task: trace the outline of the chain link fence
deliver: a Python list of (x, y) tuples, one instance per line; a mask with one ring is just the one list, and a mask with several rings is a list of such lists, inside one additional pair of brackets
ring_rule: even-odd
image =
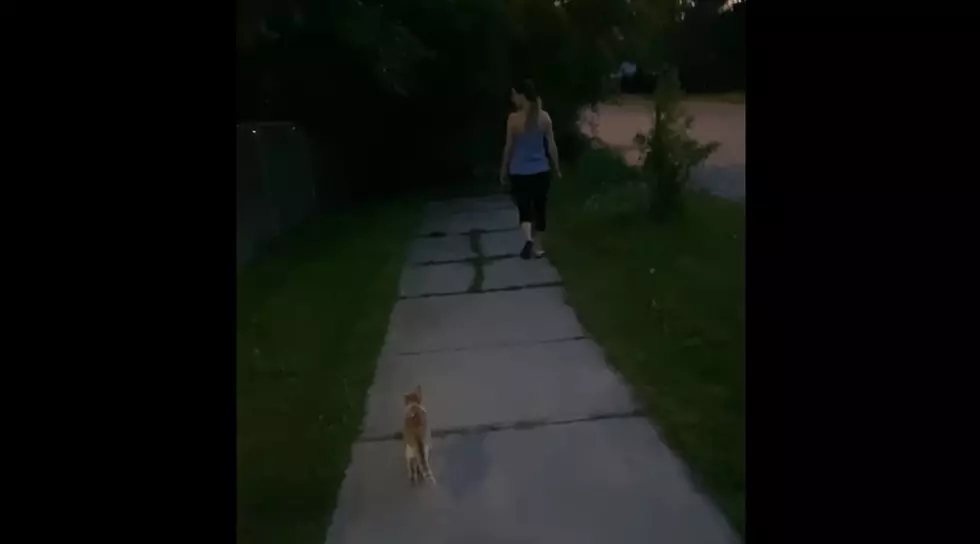
[(312, 214), (317, 208), (317, 188), (309, 140), (301, 128), (292, 123), (245, 123), (237, 125), (236, 153), (237, 157), (236, 217), (237, 227), (236, 254), (238, 265), (242, 265), (256, 256), (266, 244), (294, 227)]

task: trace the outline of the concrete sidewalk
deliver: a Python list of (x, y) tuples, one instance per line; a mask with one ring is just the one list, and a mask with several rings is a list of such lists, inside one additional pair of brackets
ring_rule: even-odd
[[(503, 196), (432, 203), (402, 276), (401, 298), (392, 312), (388, 333), (369, 396), (363, 434), (355, 445), (327, 538), (328, 544), (419, 543), (618, 543), (712, 544), (737, 542), (737, 537), (711, 502), (694, 488), (682, 463), (664, 445), (653, 428), (640, 413), (620, 378), (606, 365), (601, 349), (588, 337), (564, 298), (559, 275), (546, 260), (523, 261), (516, 256), (522, 243), (514, 207)], [(408, 483), (399, 433), (403, 415), (402, 394), (421, 384), (433, 431), (432, 468), (440, 484), (431, 488), (411, 488)]]

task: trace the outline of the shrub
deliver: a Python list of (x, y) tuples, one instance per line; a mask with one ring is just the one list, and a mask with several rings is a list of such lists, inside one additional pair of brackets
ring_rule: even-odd
[(652, 126), (648, 135), (638, 135), (637, 142), (643, 146), (642, 175), (648, 186), (649, 211), (655, 220), (665, 220), (680, 210), (683, 202), (682, 195), (693, 169), (707, 159), (719, 147), (717, 142), (702, 144), (688, 134), (694, 119), (686, 113), (681, 104), (682, 93), (676, 70), (670, 67), (660, 76), (654, 96), (655, 107)]

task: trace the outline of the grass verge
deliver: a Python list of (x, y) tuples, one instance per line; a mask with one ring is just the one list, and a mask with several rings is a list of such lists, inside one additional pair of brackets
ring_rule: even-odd
[(351, 445), (361, 426), (365, 394), (373, 379), (376, 359), (383, 341), (407, 246), (422, 206), (417, 202), (384, 204), (349, 212), (332, 212), (315, 218), (282, 240), (263, 257), (239, 271), (237, 291), (236, 360), (237, 431), (237, 542), (244, 544), (321, 544), (349, 458)]
[[(700, 193), (687, 194), (685, 216), (671, 224), (656, 226), (634, 203), (631, 212), (617, 198), (595, 199), (596, 192), (616, 192), (633, 173), (612, 150), (594, 150), (583, 156), (554, 188), (554, 228), (549, 231), (549, 255), (564, 279), (570, 302), (586, 328), (604, 348), (608, 358), (630, 384), (672, 449), (684, 459), (739, 533), (744, 536), (745, 467), (744, 462), (744, 206)], [(636, 195), (629, 191), (619, 191), (620, 195)]]

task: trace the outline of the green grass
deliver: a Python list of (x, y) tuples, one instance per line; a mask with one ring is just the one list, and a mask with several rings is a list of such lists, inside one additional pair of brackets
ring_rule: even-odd
[(239, 270), (237, 292), (237, 531), (239, 544), (319, 544), (323, 541), (336, 498), (362, 418), (365, 394), (372, 381), (377, 357), (385, 335), (389, 313), (396, 298), (399, 275), (408, 243), (420, 214), (419, 202), (386, 204), (349, 212), (332, 212), (309, 221), (257, 261)]
[(634, 174), (611, 152), (600, 150), (587, 153), (554, 188), (554, 226), (549, 232), (549, 254), (563, 277), (570, 301), (587, 330), (601, 343), (610, 361), (628, 381), (673, 450), (686, 461), (738, 531), (744, 536), (745, 467), (744, 462), (745, 403), (744, 390), (744, 206), (699, 193), (688, 194), (684, 217), (669, 225), (655, 225), (640, 211), (623, 212), (616, 199), (604, 200), (619, 212), (602, 213), (583, 204), (602, 182), (613, 185)]

